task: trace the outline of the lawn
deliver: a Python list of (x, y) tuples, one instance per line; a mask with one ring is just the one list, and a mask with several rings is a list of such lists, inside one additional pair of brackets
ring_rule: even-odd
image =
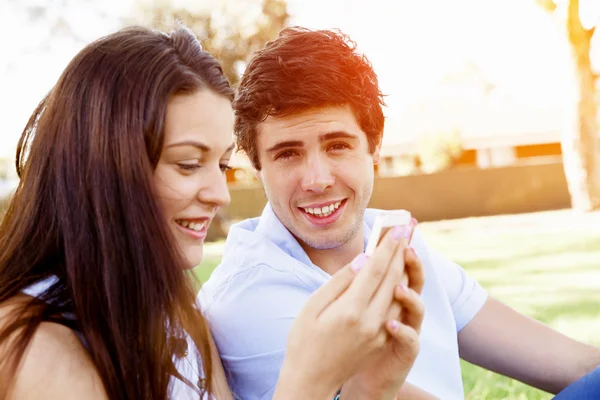
[[(430, 244), (460, 264), (494, 296), (518, 310), (537, 319), (574, 338), (600, 346), (600, 338), (597, 334), (600, 329), (600, 213), (580, 215), (570, 211), (557, 211), (513, 216), (486, 217), (419, 224), (420, 228)], [(532, 400), (551, 399), (550, 395), (517, 382), (462, 362), (466, 399), (523, 399)], [(206, 280), (214, 267), (218, 264), (223, 246), (222, 242), (206, 245), (204, 263), (194, 271), (201, 280)]]

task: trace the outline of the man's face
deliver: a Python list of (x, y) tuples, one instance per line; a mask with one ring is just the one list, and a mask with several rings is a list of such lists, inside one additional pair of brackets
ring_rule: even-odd
[(362, 231), (364, 212), (372, 193), (374, 174), (373, 164), (379, 162), (379, 146), (370, 154), (366, 135), (361, 129), (349, 107), (323, 107), (281, 118), (269, 117), (258, 125), (257, 146), (262, 169), (256, 173), (263, 182), (267, 196), (277, 217), (301, 243), (315, 249), (331, 249), (343, 245)]

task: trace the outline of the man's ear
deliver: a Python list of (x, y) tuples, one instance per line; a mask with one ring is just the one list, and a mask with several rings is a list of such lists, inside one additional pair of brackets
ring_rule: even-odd
[(375, 165), (379, 164), (379, 163), (381, 159), (381, 139), (378, 144), (377, 143), (372, 153), (373, 160), (373, 164)]
[(257, 179), (261, 181), (262, 181), (261, 171), (256, 169), (254, 170), (254, 174), (256, 178)]

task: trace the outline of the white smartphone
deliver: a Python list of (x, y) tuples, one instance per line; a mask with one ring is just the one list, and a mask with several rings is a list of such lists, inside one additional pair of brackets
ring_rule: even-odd
[(376, 248), (384, 234), (390, 229), (395, 226), (410, 225), (412, 218), (411, 213), (405, 210), (389, 210), (391, 211), (386, 211), (376, 216), (367, 244), (365, 252), (366, 256), (372, 256), (374, 253)]

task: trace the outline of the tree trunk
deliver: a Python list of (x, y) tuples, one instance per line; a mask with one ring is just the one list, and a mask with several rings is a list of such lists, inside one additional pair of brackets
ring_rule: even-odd
[(570, 128), (563, 133), (562, 141), (563, 161), (573, 208), (580, 211), (590, 211), (594, 209), (600, 209), (600, 137), (598, 133), (597, 108), (595, 97), (595, 78), (591, 68), (590, 55), (590, 43), (594, 30), (587, 30), (582, 26), (579, 14), (579, 0), (570, 0), (567, 15), (567, 31), (573, 58), (577, 90), (576, 118)]

